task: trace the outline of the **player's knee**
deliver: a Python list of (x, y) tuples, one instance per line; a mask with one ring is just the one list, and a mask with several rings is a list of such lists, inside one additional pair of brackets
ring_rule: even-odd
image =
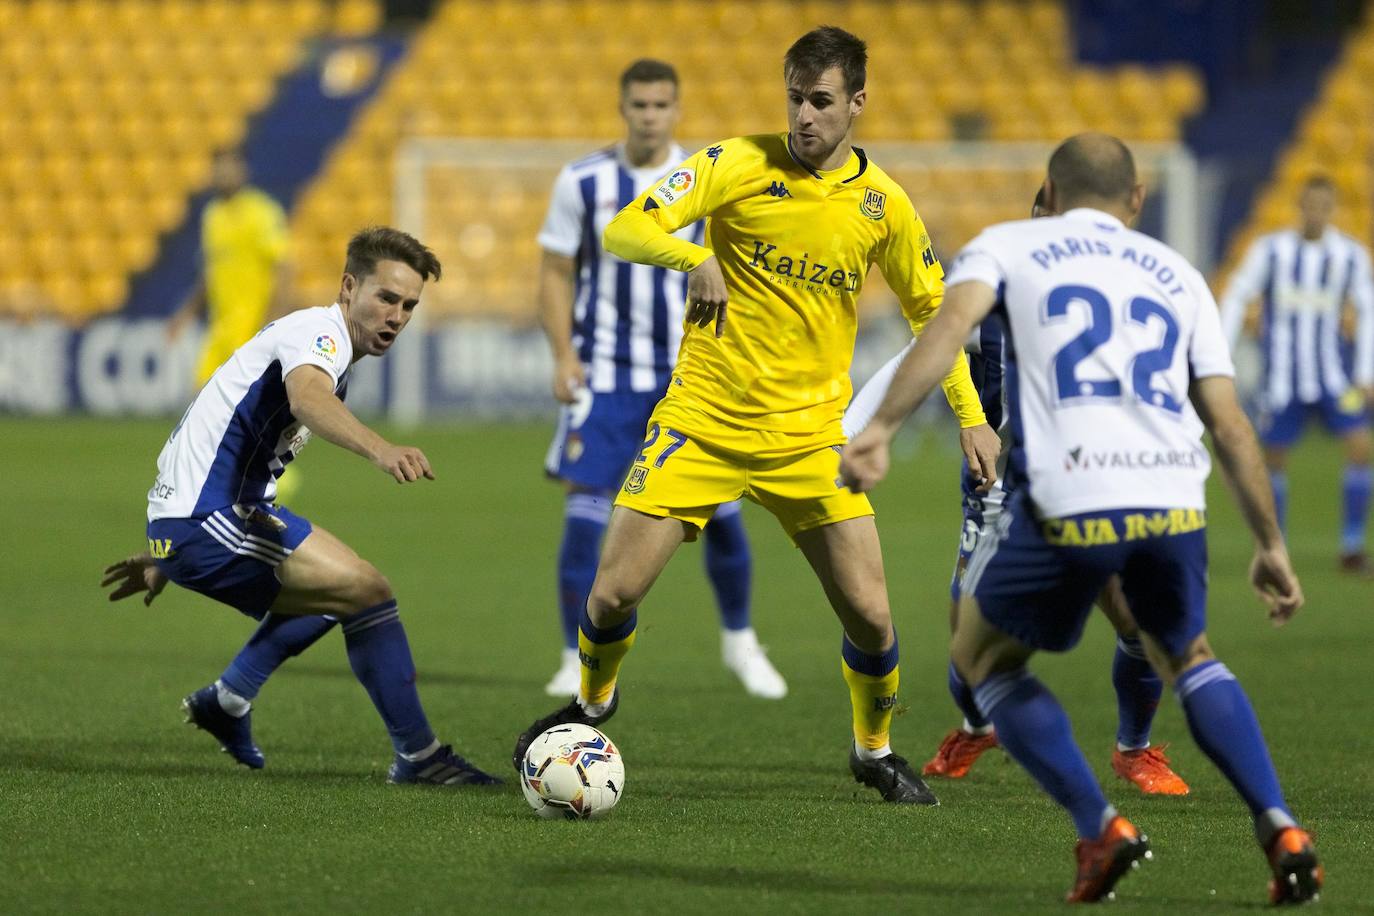
[(1175, 656), (1170, 656), (1168, 660), (1168, 673), (1171, 682), (1181, 674), (1205, 662), (1216, 659), (1204, 632), (1196, 637), (1189, 645), (1182, 654)]
[(361, 561), (355, 566), (348, 590), (347, 600), (350, 607), (350, 613), (356, 613), (394, 599), (394, 594), (387, 578), (373, 566), (365, 561)]
[(587, 609), (592, 622), (599, 626), (617, 622), (624, 619), (637, 605), (643, 596), (638, 591), (625, 587), (624, 583), (617, 583), (598, 576), (588, 596)]
[(1372, 447), (1370, 433), (1366, 430), (1362, 429), (1349, 436), (1346, 441), (1346, 450), (1348, 463), (1359, 465), (1365, 465), (1370, 463)]

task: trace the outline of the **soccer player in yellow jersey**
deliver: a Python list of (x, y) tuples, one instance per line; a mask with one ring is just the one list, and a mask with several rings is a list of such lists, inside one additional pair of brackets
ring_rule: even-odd
[[(784, 63), (789, 118), (789, 133), (737, 138), (713, 145), (684, 162), (620, 212), (604, 232), (604, 248), (623, 259), (688, 272), (687, 328), (669, 389), (652, 416), (643, 446), (621, 488), (579, 634), (582, 675), (579, 693), (568, 706), (536, 722), (518, 739), (513, 760), (518, 770), (529, 741), (554, 724), (604, 722), (617, 709), (616, 675), (635, 637), (636, 608), (681, 542), (694, 538), (717, 506), (745, 495), (774, 513), (814, 569), (843, 627), (842, 668), (853, 706), (852, 773), (891, 802), (937, 804), (926, 785), (888, 745), (898, 683), (898, 650), (886, 593), (879, 541), (869, 502), (837, 481), (842, 414), (852, 392), (848, 374), (856, 333), (856, 301), (871, 264), (879, 266), (918, 336), (942, 300), (942, 273), (921, 222), (905, 192), (850, 142), (855, 119), (865, 107), (866, 48), (862, 41), (839, 28), (814, 29), (789, 48)], [(987, 424), (962, 354), (945, 379), (946, 395), (959, 417), (963, 449), (990, 486), (1000, 444)], [(705, 247), (672, 236), (675, 229), (708, 217)]]
[(198, 388), (244, 343), (270, 319), (285, 311), (281, 306), (289, 284), (288, 237), (286, 216), (282, 206), (266, 193), (248, 184), (247, 166), (238, 150), (224, 149), (215, 154), (212, 172), (213, 197), (202, 216), (202, 244), (204, 259), (201, 281), (169, 324), (169, 336), (176, 337), (185, 324), (204, 311), (208, 319), (208, 330), (195, 373)]

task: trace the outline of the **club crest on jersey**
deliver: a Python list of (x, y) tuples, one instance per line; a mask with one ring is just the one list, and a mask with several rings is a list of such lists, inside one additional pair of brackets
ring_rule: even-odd
[(860, 205), (861, 212), (870, 218), (876, 220), (882, 219), (885, 213), (886, 196), (884, 192), (871, 188), (864, 188), (864, 196)]
[(333, 363), (336, 359), (338, 348), (337, 344), (331, 336), (327, 334), (321, 334), (315, 338), (312, 348), (313, 353)]
[(624, 492), (632, 494), (637, 494), (643, 491), (648, 470), (646, 466), (637, 466), (632, 469), (623, 486)]
[(695, 173), (693, 169), (684, 168), (673, 171), (653, 193), (655, 197), (665, 204), (672, 204), (687, 194), (696, 183)]

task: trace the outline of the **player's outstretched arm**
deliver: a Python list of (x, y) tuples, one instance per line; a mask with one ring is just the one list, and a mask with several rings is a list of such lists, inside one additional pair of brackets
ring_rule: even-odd
[(427, 458), (419, 448), (393, 445), (359, 421), (335, 394), (332, 379), (323, 369), (308, 364), (297, 367), (288, 374), (285, 384), (292, 414), (315, 434), (332, 443), (362, 456), (400, 483), (414, 481), (422, 477), (435, 479)]
[(149, 606), (165, 587), (168, 581), (167, 577), (159, 570), (150, 554), (145, 552), (107, 566), (101, 584), (102, 588), (113, 587), (109, 595), (109, 601), (118, 601), (139, 593), (145, 593), (143, 601), (145, 606)]
[[(973, 328), (989, 313), (995, 303), (995, 290), (978, 281), (969, 281), (950, 288), (938, 313), (923, 330), (914, 347), (897, 369), (887, 393), (867, 428), (842, 450), (841, 476), (846, 485), (858, 493), (870, 490), (887, 474), (888, 448), (898, 428), (949, 372), (950, 364), (961, 354), (963, 343)], [(995, 450), (991, 460), (995, 467)]]
[(1298, 611), (1304, 600), (1300, 584), (1293, 570), (1278, 522), (1267, 474), (1254, 432), (1237, 399), (1233, 380), (1227, 376), (1210, 376), (1194, 380), (1190, 393), (1191, 400), (1212, 436), (1215, 450), (1226, 478), (1236, 496), (1247, 524), (1256, 542), (1256, 549), (1250, 572), (1251, 585), (1269, 609), (1269, 615), (1276, 625), (1282, 625)]
[(603, 247), (610, 253), (624, 260), (685, 272), (693, 270), (713, 255), (710, 249), (672, 235), (678, 227), (676, 218), (668, 222), (663, 209), (650, 197), (645, 201), (652, 205), (650, 210), (643, 209), (645, 204), (637, 200), (624, 208), (609, 223), (603, 234)]

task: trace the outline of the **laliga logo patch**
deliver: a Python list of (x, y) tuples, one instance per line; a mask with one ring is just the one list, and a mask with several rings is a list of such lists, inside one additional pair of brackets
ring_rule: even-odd
[(882, 219), (885, 213), (885, 193), (871, 188), (865, 188), (863, 200), (860, 205), (861, 212), (870, 218), (876, 220)]
[(312, 348), (313, 353), (326, 359), (332, 363), (336, 359), (338, 348), (336, 343), (332, 337), (326, 334), (321, 334), (315, 339)]
[(654, 192), (654, 196), (665, 204), (671, 204), (687, 194), (695, 184), (695, 171), (689, 168), (675, 170)]

